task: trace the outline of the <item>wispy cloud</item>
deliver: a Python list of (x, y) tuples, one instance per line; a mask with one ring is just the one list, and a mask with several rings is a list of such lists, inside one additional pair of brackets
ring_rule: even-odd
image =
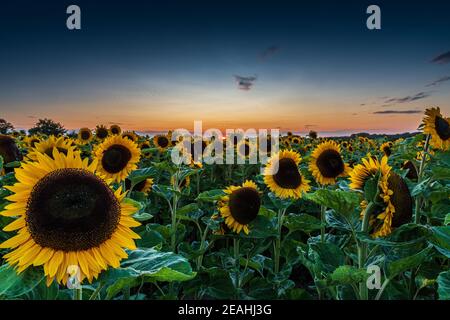
[(306, 124), (305, 123), (304, 128), (308, 130), (309, 129), (315, 128), (318, 126), (315, 124)]
[(276, 45), (273, 45), (268, 47), (261, 52), (259, 56), (260, 60), (265, 61), (273, 56), (281, 50), (281, 48), (280, 47)]
[(450, 81), (450, 76), (446, 76), (442, 77), (427, 85), (425, 86), (427, 87), (431, 87), (439, 85), (444, 82)]
[(384, 115), (389, 114), (418, 114), (424, 112), (420, 110), (383, 110), (381, 111), (376, 111), (372, 113), (375, 114)]
[(385, 100), (385, 104), (389, 105), (391, 104), (400, 103), (404, 103), (413, 102), (419, 100), (424, 99), (432, 95), (431, 94), (430, 92), (420, 92), (416, 94), (403, 97), (396, 97)]
[(235, 81), (236, 81), (238, 85), (238, 89), (246, 91), (248, 91), (253, 87), (254, 83), (257, 79), (257, 77), (256, 76), (242, 77), (244, 76), (234, 75)]
[(439, 64), (445, 64), (450, 63), (450, 51), (448, 51), (432, 59), (431, 62)]

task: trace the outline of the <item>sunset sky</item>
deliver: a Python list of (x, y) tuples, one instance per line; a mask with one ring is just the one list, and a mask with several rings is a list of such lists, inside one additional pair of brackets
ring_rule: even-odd
[[(38, 0), (34, 1), (10, 1), (0, 4), (0, 118), (5, 118), (19, 128), (29, 128), (40, 118), (48, 117), (61, 122), (69, 129), (116, 123), (127, 129), (143, 132), (182, 128), (192, 129), (194, 120), (203, 120), (203, 128), (269, 128), (306, 132), (312, 129), (326, 135), (341, 135), (357, 132), (392, 133), (416, 130), (426, 106), (440, 106), (443, 114), (450, 115), (450, 2), (433, 0), (415, 3), (410, 1), (307, 1), (232, 1), (228, 0), (190, 1), (64, 1)], [(82, 14), (82, 31), (69, 31), (66, 27), (66, 7), (71, 4), (80, 5)], [(381, 6), (382, 30), (371, 31), (366, 28), (366, 9), (371, 3)]]

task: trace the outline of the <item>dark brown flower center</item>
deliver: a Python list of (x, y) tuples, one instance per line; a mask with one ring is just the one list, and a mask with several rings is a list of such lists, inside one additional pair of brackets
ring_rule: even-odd
[(119, 128), (115, 126), (114, 126), (110, 128), (111, 133), (114, 135), (120, 134), (120, 128)]
[(6, 163), (23, 160), (22, 159), (22, 155), (16, 144), (14, 139), (8, 136), (4, 135), (0, 135), (0, 154), (3, 158), (5, 164)]
[(385, 146), (383, 149), (383, 153), (384, 152), (386, 156), (390, 156), (392, 152), (390, 147), (389, 146)]
[(123, 145), (115, 144), (106, 149), (103, 154), (102, 161), (102, 165), (105, 170), (109, 173), (117, 173), (121, 171), (125, 168), (132, 157), (130, 150)]
[(302, 181), (302, 177), (296, 164), (294, 160), (289, 158), (283, 158), (278, 161), (278, 170), (273, 176), (274, 181), (281, 187), (287, 189), (296, 189), (301, 185)]
[(326, 178), (336, 178), (344, 172), (345, 166), (340, 154), (335, 150), (329, 149), (322, 152), (316, 160), (316, 164), (322, 176)]
[(409, 161), (405, 162), (402, 166), (402, 169), (407, 170), (408, 170), (406, 177), (411, 180), (417, 180), (418, 176), (416, 167), (414, 165), (411, 161), (407, 160)]
[(105, 139), (108, 135), (108, 130), (106, 128), (100, 127), (101, 128), (97, 128), (96, 132), (96, 136), (100, 139)]
[(441, 117), (436, 117), (435, 120), (435, 129), (438, 135), (441, 139), (445, 141), (449, 139), (450, 137), (450, 126), (447, 120)]
[(229, 202), (229, 206), (232, 217), (239, 223), (244, 225), (249, 223), (254, 220), (257, 216), (260, 208), (261, 202), (260, 196), (258, 192), (254, 189), (249, 187), (243, 187), (231, 193)]
[(67, 168), (53, 171), (40, 180), (33, 188), (28, 203), (26, 217), (27, 226), (35, 242), (41, 246), (64, 251), (73, 251), (86, 250), (99, 245), (108, 240), (116, 229), (120, 219), (120, 205), (112, 190), (107, 186), (105, 182), (90, 172), (82, 169)]
[(83, 130), (80, 135), (82, 140), (89, 140), (91, 136), (91, 132), (87, 130)]
[(159, 136), (157, 139), (157, 143), (159, 147), (164, 148), (165, 148), (169, 145), (169, 141), (167, 137), (163, 136)]

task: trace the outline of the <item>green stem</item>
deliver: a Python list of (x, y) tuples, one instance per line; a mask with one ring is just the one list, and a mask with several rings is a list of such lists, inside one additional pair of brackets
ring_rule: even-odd
[(91, 296), (90, 296), (89, 300), (96, 300), (97, 298), (97, 297), (104, 286), (104, 283), (100, 283), (95, 290)]
[(278, 210), (277, 229), (277, 236), (275, 240), (274, 247), (274, 273), (278, 275), (280, 268), (280, 261), (281, 241), (281, 234), (283, 222), (284, 214), (285, 216), (286, 209), (280, 209)]
[(74, 300), (82, 300), (82, 288), (80, 285), (80, 288), (78, 288), (74, 289)]
[(323, 205), (321, 205), (321, 225), (322, 223), (321, 230), (321, 242), (324, 243), (325, 241), (325, 217), (326, 207)]
[(208, 233), (209, 229), (209, 225), (207, 225), (204, 232), (203, 233), (201, 240), (200, 250), (201, 254), (198, 258), (197, 261), (197, 271), (201, 271), (200, 270), (202, 266), (202, 263), (204, 255), (204, 253), (203, 251), (205, 248), (206, 237)]
[[(419, 167), (419, 169), (417, 183), (418, 185), (421, 181), (423, 176), (425, 163), (426, 161), (429, 144), (430, 138), (431, 136), (428, 134), (425, 142), (424, 149), (421, 161)], [(416, 197), (415, 204), (415, 223), (418, 224), (420, 223), (421, 214), (420, 210), (421, 204), (421, 197), (420, 195)]]
[(233, 242), (234, 249), (235, 275), (236, 297), (237, 300), (240, 286), (240, 270), (239, 243), (239, 239), (234, 237)]
[[(369, 225), (370, 218), (376, 206), (374, 202), (370, 201), (364, 212), (362, 225), (360, 230), (364, 233), (367, 233)], [(367, 244), (361, 241), (358, 247), (358, 266), (360, 269), (364, 268), (365, 263), (367, 258)], [(360, 292), (360, 296), (362, 300), (368, 300), (368, 289), (366, 284), (364, 281), (359, 284)]]
[(177, 195), (174, 194), (173, 199), (173, 203), (171, 213), (171, 228), (172, 226), (171, 235), (171, 244), (172, 252), (176, 253), (176, 242), (177, 222), (177, 217), (176, 215), (178, 198)]

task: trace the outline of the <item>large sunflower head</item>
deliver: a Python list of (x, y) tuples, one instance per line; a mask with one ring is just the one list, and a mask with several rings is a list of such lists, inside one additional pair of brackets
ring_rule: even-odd
[(92, 140), (93, 136), (92, 131), (88, 128), (81, 128), (78, 133), (78, 143), (82, 145), (89, 143)]
[(369, 154), (367, 157), (362, 159), (362, 164), (355, 165), (353, 169), (350, 173), (350, 183), (349, 187), (353, 189), (360, 190), (364, 190), (365, 183), (370, 179), (374, 177), (381, 171), (381, 175), (386, 175), (390, 172), (391, 168), (387, 163), (388, 159), (385, 155), (380, 162), (376, 157), (374, 157)]
[(171, 146), (171, 142), (168, 136), (164, 135), (157, 135), (153, 137), (153, 142), (156, 147), (161, 151), (164, 151)]
[[(382, 175), (379, 181), (380, 195), (380, 199), (382, 199), (382, 205), (377, 205), (376, 210), (370, 220), (371, 233), (373, 237), (383, 237), (388, 235), (396, 228), (404, 224), (409, 222), (412, 216), (412, 212), (413, 200), (409, 190), (405, 182), (401, 176), (391, 170), (388, 174)], [(365, 210), (366, 203), (364, 203), (360, 206)]]
[(310, 189), (309, 183), (310, 181), (304, 178), (300, 172), (298, 166), (301, 160), (300, 154), (291, 150), (281, 150), (269, 159), (264, 172), (264, 182), (274, 194), (281, 198), (292, 198), (296, 199), (301, 198), (303, 192), (308, 192)]
[(433, 148), (444, 150), (444, 151), (449, 150), (450, 146), (450, 118), (443, 117), (440, 111), (440, 107), (428, 109), (425, 112), (426, 117), (423, 119), (424, 127), (423, 131), (427, 134), (431, 135), (430, 144)]
[(34, 147), (30, 149), (29, 153), (27, 154), (27, 158), (32, 161), (37, 161), (37, 154), (45, 154), (50, 157), (53, 157), (53, 149), (57, 149), (61, 153), (66, 154), (70, 151), (74, 152), (79, 153), (79, 151), (75, 151), (76, 147), (71, 139), (65, 139), (64, 137), (60, 137), (50, 136), (49, 138), (36, 143)]
[(338, 177), (347, 176), (351, 169), (343, 160), (340, 151), (340, 147), (335, 141), (324, 141), (316, 147), (316, 149), (311, 153), (311, 157), (309, 165), (309, 168), (312, 174), (318, 183), (324, 185), (331, 184), (335, 184)]
[(2, 156), (4, 163), (6, 163), (23, 160), (22, 159), (22, 155), (16, 144), (15, 139), (7, 135), (0, 135), (0, 155)]
[(112, 124), (114, 125), (111, 125), (109, 130), (112, 135), (120, 135), (122, 131), (121, 127), (118, 125)]
[(95, 157), (98, 161), (98, 171), (108, 179), (112, 179), (118, 182), (125, 180), (131, 172), (137, 168), (137, 164), (140, 159), (140, 150), (135, 142), (121, 136), (114, 135), (109, 137), (97, 147), (94, 153)]
[(102, 141), (102, 140), (106, 139), (109, 135), (109, 130), (103, 125), (100, 125), (96, 126), (95, 134), (96, 138)]
[(120, 260), (127, 257), (123, 248), (135, 249), (134, 240), (140, 237), (130, 229), (139, 225), (131, 216), (137, 209), (124, 201), (124, 195), (120, 189), (114, 192), (106, 182), (94, 173), (96, 162), (89, 164), (87, 159), (83, 160), (71, 150), (65, 155), (53, 149), (53, 159), (44, 154), (37, 154), (37, 161), (25, 163), (16, 172), (17, 184), (5, 187), (14, 193), (6, 198), (11, 202), (1, 214), (7, 217), (17, 217), (14, 221), (5, 227), (4, 231), (17, 231), (16, 235), (1, 244), (0, 248), (14, 249), (3, 257), (11, 265), (16, 267), (19, 273), (31, 266), (42, 266), (49, 286), (55, 279), (58, 283), (67, 284), (68, 268), (78, 267), (81, 281), (87, 278), (90, 282), (110, 266), (117, 268), (120, 264)]
[(224, 219), (227, 226), (233, 231), (239, 234), (243, 230), (245, 234), (250, 234), (249, 225), (258, 215), (261, 204), (261, 197), (255, 183), (251, 181), (246, 181), (240, 186), (230, 186), (223, 191), (227, 194), (219, 202), (219, 210), (221, 215)]

